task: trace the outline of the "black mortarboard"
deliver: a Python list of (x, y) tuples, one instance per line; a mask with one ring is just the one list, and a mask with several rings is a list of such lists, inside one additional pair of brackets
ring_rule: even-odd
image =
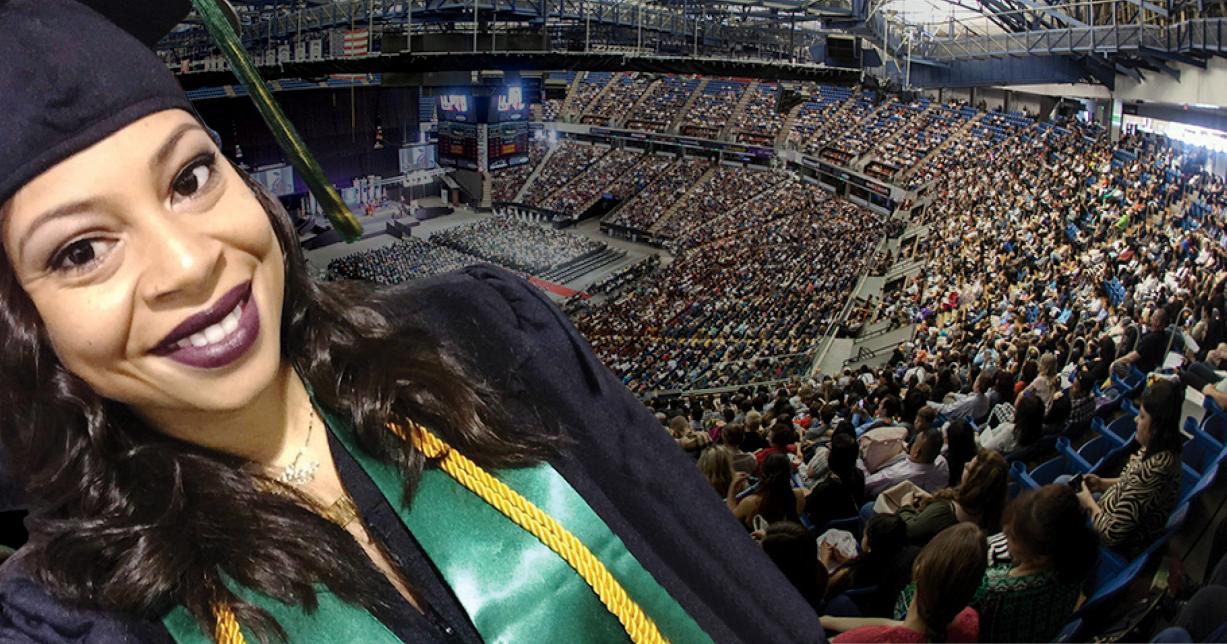
[(188, 14), (191, 8), (190, 0), (0, 0), (0, 119), (0, 205), (25, 184), (59, 162), (96, 143), (140, 118), (167, 109), (178, 108), (193, 112), (193, 108), (173, 74), (150, 48)]

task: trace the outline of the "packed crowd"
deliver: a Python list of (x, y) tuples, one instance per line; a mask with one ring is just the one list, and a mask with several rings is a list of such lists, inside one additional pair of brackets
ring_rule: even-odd
[(689, 77), (669, 75), (662, 78), (660, 82), (651, 88), (646, 96), (631, 112), (624, 123), (627, 128), (657, 132), (663, 132), (682, 109), (700, 81)]
[[(697, 185), (675, 206), (671, 215), (651, 227), (655, 235), (680, 245), (693, 238), (694, 232), (715, 216), (726, 215), (751, 202), (761, 193), (770, 192), (784, 177), (778, 173), (738, 166), (719, 165), (702, 183)], [(696, 239), (708, 239), (708, 235)]]
[(626, 148), (617, 148), (609, 151), (566, 185), (565, 189), (556, 191), (548, 198), (536, 204), (545, 209), (571, 216), (578, 216), (605, 192), (607, 188), (617, 181), (645, 156), (642, 152)]
[(872, 152), (882, 162), (899, 170), (910, 169), (917, 165), (931, 152), (943, 144), (955, 131), (966, 123), (971, 113), (961, 111), (961, 106), (955, 103), (934, 106), (923, 114), (912, 128), (904, 130), (896, 139), (880, 143)]
[[(1182, 385), (1165, 379), (1154, 382), (1139, 396), (1137, 451), (1114, 470), (1011, 494), (1008, 460), (967, 417), (989, 424), (994, 406), (1019, 401), (1016, 415), (1003, 426), (1042, 424), (1041, 386), (1020, 380), (1007, 365), (971, 369), (962, 381), (918, 377), (905, 361), (877, 370), (852, 371), (770, 387), (745, 387), (716, 395), (648, 401), (663, 426), (692, 458), (717, 495), (814, 609), (834, 642), (890, 641), (1017, 642), (1051, 641), (1070, 620), (1103, 546), (1129, 557), (1154, 538), (1175, 506), (1180, 474)], [(1091, 415), (1095, 402), (1076, 384), (1071, 392), (1073, 414)], [(1223, 623), (1221, 606), (1211, 610), (1215, 626)], [(1217, 571), (1210, 583), (1224, 583)]]
[(645, 73), (631, 72), (624, 72), (617, 75), (610, 83), (608, 89), (586, 108), (583, 118), (584, 122), (602, 125), (609, 125), (611, 120), (625, 115), (625, 111), (636, 103), (652, 83), (653, 78)]
[(385, 285), (392, 285), (451, 271), (482, 262), (480, 258), (449, 248), (410, 238), (379, 248), (352, 254), (332, 260), (327, 266), (326, 279), (349, 279), (370, 281)]
[(429, 240), (433, 244), (447, 246), (468, 254), (526, 273), (537, 274), (550, 270), (602, 249), (604, 245), (582, 236), (545, 226), (505, 217), (495, 216), (434, 233)]
[(610, 72), (586, 72), (571, 96), (570, 110), (576, 114), (582, 115), (597, 96), (611, 80), (612, 76)]
[(544, 162), (535, 179), (525, 188), (522, 201), (529, 205), (540, 206), (559, 189), (584, 172), (588, 167), (606, 154), (610, 148), (576, 143), (570, 140), (564, 140)]
[(779, 94), (779, 87), (772, 83), (761, 83), (754, 88), (743, 110), (738, 114), (735, 124), (737, 142), (767, 146), (774, 146), (776, 138), (783, 124), (783, 118), (778, 110)]
[(645, 231), (669, 210), (671, 206), (699, 181), (705, 172), (712, 167), (711, 162), (698, 157), (688, 157), (676, 161), (657, 171), (654, 177), (655, 181), (647, 185), (636, 194), (635, 198), (616, 210), (605, 221), (615, 225)]
[(547, 149), (544, 141), (534, 139), (529, 142), (529, 162), (526, 164), (494, 171), (491, 178), (492, 184), (492, 200), (496, 202), (508, 202), (512, 201), (544, 157)]
[(660, 255), (652, 254), (640, 260), (624, 266), (610, 273), (603, 278), (591, 284), (586, 290), (591, 295), (601, 295), (615, 293), (625, 287), (635, 283), (658, 270), (660, 266)]
[(719, 216), (728, 223), (708, 227), (667, 267), (655, 273), (650, 283), (642, 284), (595, 308), (576, 322), (597, 353), (632, 390), (641, 393), (654, 390), (740, 384), (767, 376), (781, 377), (801, 369), (812, 359), (812, 346), (826, 325), (838, 314), (884, 226), (873, 214), (831, 197), (818, 188), (788, 177), (776, 182), (773, 192), (749, 207)]
[(711, 79), (703, 90), (696, 98), (681, 121), (680, 132), (684, 135), (715, 138), (733, 115), (742, 97), (748, 86), (742, 82)]
[(928, 106), (928, 99), (921, 99), (920, 103), (906, 103), (892, 98), (878, 109), (875, 114), (853, 127), (832, 143), (831, 147), (853, 158), (863, 155), (880, 142), (890, 142), (902, 133), (910, 129), (914, 129), (921, 120), (921, 116)]
[(857, 88), (846, 100), (830, 97), (823, 102), (803, 104), (789, 134), (790, 145), (810, 155), (817, 155), (839, 136), (873, 112), (876, 107), (877, 93)]

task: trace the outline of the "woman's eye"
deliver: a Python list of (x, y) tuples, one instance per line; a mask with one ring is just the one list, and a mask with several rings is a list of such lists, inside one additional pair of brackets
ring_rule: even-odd
[(196, 160), (183, 170), (173, 183), (172, 188), (175, 196), (190, 198), (194, 196), (208, 185), (213, 176), (215, 159), (213, 155), (208, 155), (207, 157)]
[(103, 239), (95, 238), (78, 240), (66, 246), (52, 258), (51, 267), (55, 271), (79, 272), (88, 268), (97, 262), (105, 252), (108, 241)]

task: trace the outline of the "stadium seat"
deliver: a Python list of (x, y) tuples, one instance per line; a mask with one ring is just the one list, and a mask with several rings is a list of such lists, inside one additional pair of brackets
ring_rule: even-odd
[(1093, 470), (1105, 456), (1119, 446), (1113, 441), (1107, 437), (1102, 435), (1098, 435), (1078, 449), (1077, 454), (1085, 462), (1089, 464), (1088, 471)]
[(1030, 476), (1033, 482), (1040, 486), (1047, 485), (1051, 483), (1059, 476), (1066, 474), (1076, 474), (1080, 472), (1068, 461), (1062, 457), (1057, 457), (1047, 461), (1036, 467), (1030, 472)]
[(1170, 517), (1161, 536), (1153, 542), (1138, 556), (1130, 561), (1125, 561), (1118, 553), (1106, 548), (1100, 548), (1099, 557), (1086, 586), (1087, 599), (1079, 608), (1073, 619), (1056, 637), (1055, 641), (1077, 641), (1081, 624), (1075, 625), (1106, 601), (1129, 586), (1141, 573), (1152, 556), (1166, 546), (1169, 539), (1182, 525), (1188, 513), (1189, 504), (1185, 502), (1180, 504)]
[(1199, 476), (1207, 472), (1211, 467), (1216, 466), (1221, 457), (1222, 447), (1214, 443), (1209, 436), (1198, 433), (1185, 442), (1182, 451), (1182, 461), (1185, 466), (1190, 468)]
[(1100, 418), (1095, 418), (1092, 422), (1092, 428), (1099, 435), (1107, 438), (1118, 446), (1123, 445), (1130, 440), (1136, 431), (1135, 416), (1123, 415), (1116, 418), (1110, 423), (1106, 423)]
[(1094, 463), (1087, 461), (1083, 456), (1073, 449), (1071, 442), (1068, 437), (1062, 436), (1057, 438), (1055, 448), (1062, 458), (1066, 459), (1072, 468), (1084, 473), (1090, 471)]
[(1220, 411), (1219, 413), (1211, 414), (1205, 418), (1197, 429), (1202, 434), (1216, 442), (1220, 447), (1227, 446), (1227, 412)]

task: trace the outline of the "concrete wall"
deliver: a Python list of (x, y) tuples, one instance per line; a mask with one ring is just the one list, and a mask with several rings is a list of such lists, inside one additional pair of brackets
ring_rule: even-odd
[(1177, 80), (1166, 74), (1146, 72), (1140, 84), (1127, 76), (1117, 75), (1115, 96), (1125, 101), (1143, 101), (1152, 103), (1227, 106), (1227, 60), (1212, 58), (1207, 61), (1207, 68), (1203, 70), (1189, 65), (1170, 63), (1180, 71), (1180, 79)]

